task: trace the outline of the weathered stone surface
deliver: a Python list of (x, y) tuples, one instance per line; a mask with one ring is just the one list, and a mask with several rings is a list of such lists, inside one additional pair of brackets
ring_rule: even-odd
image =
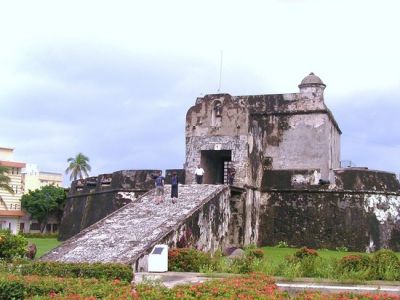
[(160, 170), (126, 170), (112, 173), (113, 174), (103, 174), (96, 177), (92, 177), (72, 182), (71, 188), (67, 197), (66, 203), (59, 231), (59, 239), (63, 241), (78, 233), (85, 228), (93, 224), (116, 210), (133, 201), (139, 196), (154, 188), (154, 180), (151, 175), (156, 173)]
[(362, 192), (352, 192), (340, 190), (328, 191), (294, 190), (292, 191), (271, 191), (262, 194), (259, 214), (260, 220), (258, 241), (259, 245), (275, 245), (280, 241), (284, 241), (293, 246), (306, 246), (316, 248), (325, 248), (334, 249), (340, 246), (347, 246), (350, 250), (365, 251), (372, 244), (376, 250), (383, 247), (390, 247), (396, 250), (398, 244), (393, 240), (400, 225), (400, 195), (392, 193)]
[[(229, 190), (228, 186), (206, 185), (181, 185), (179, 189), (179, 196), (177, 204), (173, 204), (168, 196), (162, 204), (156, 205), (155, 196), (153, 190), (142, 196), (137, 200), (125, 206), (98, 222), (87, 228), (44, 256), (41, 260), (48, 261), (79, 262), (117, 262), (133, 264), (147, 253), (156, 243), (165, 242), (171, 245), (176, 244), (183, 235), (187, 235), (189, 228), (191, 232), (188, 236), (188, 242), (194, 244), (197, 248), (212, 251), (225, 245), (228, 234), (228, 224), (230, 219), (229, 200)], [(170, 186), (166, 186), (166, 195), (170, 194)]]
[(320, 178), (319, 170), (294, 170), (290, 169), (288, 170), (265, 170), (263, 174), (262, 182), (261, 187), (261, 191), (268, 191), (272, 189), (277, 190), (294, 189), (298, 189), (311, 188), (311, 186), (317, 186)]
[(398, 192), (400, 189), (400, 185), (394, 173), (385, 172), (383, 171), (369, 170), (366, 168), (348, 168), (344, 169), (335, 170), (335, 183), (337, 188), (347, 190), (353, 190), (360, 191), (364, 190), (373, 191), (379, 191)]
[[(233, 96), (225, 94), (206, 95), (196, 100), (196, 104), (188, 110), (186, 117), (186, 158), (185, 169), (188, 182), (194, 182), (194, 171), (197, 165), (201, 164), (206, 171), (204, 178), (207, 183), (218, 183), (220, 177), (209, 175), (215, 173), (220, 174), (221, 162), (230, 161), (237, 171), (235, 185), (260, 187), (263, 172), (267, 169), (281, 170), (292, 169), (319, 169), (322, 179), (333, 180), (333, 170), (340, 167), (340, 136), (341, 132), (332, 114), (325, 105), (323, 93), (326, 84), (316, 81), (317, 76), (312, 75), (300, 85), (300, 93), (244, 96)], [(219, 152), (226, 152), (226, 158), (220, 158)]]

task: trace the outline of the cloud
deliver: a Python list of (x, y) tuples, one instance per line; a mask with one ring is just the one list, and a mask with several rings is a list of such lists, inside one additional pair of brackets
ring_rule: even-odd
[(185, 153), (184, 125), (186, 112), (200, 94), (215, 93), (219, 85), (220, 53), (223, 49), (222, 91), (236, 95), (296, 92), (302, 78), (312, 70), (327, 84), (326, 99), (344, 133), (342, 137), (342, 157), (352, 159), (359, 165), (375, 165), (382, 169), (399, 168), (395, 158), (387, 159), (398, 148), (399, 134), (394, 128), (399, 128), (397, 117), (399, 93), (400, 63), (398, 59), (400, 44), (395, 38), (399, 24), (397, 1), (370, 2), (360, 1), (255, 1), (251, 4), (234, 1), (205, 1), (198, 3), (179, 1), (123, 1), (116, 3), (88, 1), (44, 1), (25, 3), (23, 11), (15, 2), (0, 3), (0, 35), (2, 39), (0, 50), (0, 145), (16, 147), (16, 156), (25, 162), (38, 163), (41, 170), (60, 171), (65, 170), (67, 158), (81, 151), (90, 157), (94, 174), (122, 169), (181, 167)]
[(400, 169), (400, 161), (397, 157), (396, 153), (400, 147), (400, 133), (397, 128), (400, 128), (400, 120), (397, 115), (400, 110), (400, 104), (398, 100), (400, 97), (400, 90), (392, 90), (379, 93), (375, 92), (349, 95), (340, 99), (332, 104), (331, 108), (343, 132), (342, 137), (342, 160), (352, 160), (357, 166), (362, 166), (399, 173)]

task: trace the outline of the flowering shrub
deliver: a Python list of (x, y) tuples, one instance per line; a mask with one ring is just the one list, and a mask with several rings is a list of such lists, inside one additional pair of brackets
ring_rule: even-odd
[(316, 250), (307, 248), (308, 247), (302, 247), (293, 254), (294, 257), (301, 260), (301, 259), (308, 258), (314, 258), (319, 256)]
[(138, 299), (273, 299), (267, 297), (272, 295), (275, 293), (276, 287), (273, 280), (264, 274), (258, 273), (253, 273), (248, 275), (217, 280), (208, 281), (203, 283), (199, 283), (192, 285), (183, 285), (175, 287), (168, 291), (162, 288), (158, 287), (149, 288), (149, 285), (137, 285)]
[(177, 286), (171, 289), (155, 285), (141, 284), (137, 286), (137, 299), (202, 299), (260, 299), (258, 300), (267, 299), (273, 300), (282, 299), (311, 300), (345, 300), (349, 299), (368, 300), (400, 300), (400, 296), (384, 294), (353, 294), (349, 293), (329, 294), (323, 294), (315, 292), (303, 292), (296, 294), (289, 294), (286, 292), (278, 290), (273, 280), (264, 274), (260, 273), (251, 273), (246, 275), (233, 277), (220, 280), (215, 280), (189, 285), (185, 285)]
[(313, 277), (318, 276), (317, 272), (318, 266), (317, 268), (319, 262), (320, 264), (322, 260), (319, 256), (316, 250), (307, 248), (308, 247), (302, 247), (290, 256), (285, 257), (285, 262), (280, 265), (281, 271), (283, 276), (292, 277), (290, 278), (297, 277)]
[[(118, 280), (109, 281), (105, 280), (77, 278), (65, 278), (45, 276), (32, 276), (10, 275), (0, 274), (0, 299), (29, 299), (36, 296), (41, 296), (41, 299), (80, 299), (84, 300), (95, 299), (133, 299), (131, 296), (131, 287), (129, 283)], [(7, 292), (14, 291), (16, 295), (23, 295), (25, 298), (19, 298), (16, 296), (13, 298), (3, 298), (2, 292)], [(1, 288), (5, 286), (7, 290)]]
[(168, 253), (168, 269), (171, 271), (199, 272), (202, 267), (207, 266), (214, 265), (210, 254), (190, 248), (176, 248), (174, 249), (170, 249)]
[(348, 272), (353, 271), (357, 272), (365, 270), (369, 268), (371, 261), (369, 257), (365, 255), (347, 255), (340, 259), (338, 263), (339, 270), (342, 272)]

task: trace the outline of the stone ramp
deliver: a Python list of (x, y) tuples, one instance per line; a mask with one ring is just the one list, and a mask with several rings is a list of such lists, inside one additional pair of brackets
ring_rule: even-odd
[(230, 188), (223, 185), (180, 185), (178, 202), (173, 204), (170, 197), (170, 185), (165, 186), (165, 201), (157, 206), (155, 199), (155, 190), (150, 191), (131, 203), (114, 212), (105, 218), (92, 225), (43, 256), (41, 261), (82, 262), (96, 262), (133, 263), (152, 246), (179, 226), (183, 222), (206, 203), (223, 191)]

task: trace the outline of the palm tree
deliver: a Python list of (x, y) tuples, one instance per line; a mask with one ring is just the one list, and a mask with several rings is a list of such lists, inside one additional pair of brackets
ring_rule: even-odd
[(12, 194), (14, 194), (14, 192), (13, 188), (9, 185), (10, 179), (10, 178), (7, 174), (9, 170), (9, 168), (2, 166), (0, 166), (0, 189), (2, 189)]
[(81, 179), (89, 176), (88, 171), (91, 171), (91, 168), (89, 164), (89, 158), (83, 154), (82, 153), (78, 153), (75, 158), (72, 157), (68, 158), (67, 162), (70, 163), (68, 167), (65, 171), (66, 174), (70, 172), (70, 180), (75, 180), (79, 177)]

